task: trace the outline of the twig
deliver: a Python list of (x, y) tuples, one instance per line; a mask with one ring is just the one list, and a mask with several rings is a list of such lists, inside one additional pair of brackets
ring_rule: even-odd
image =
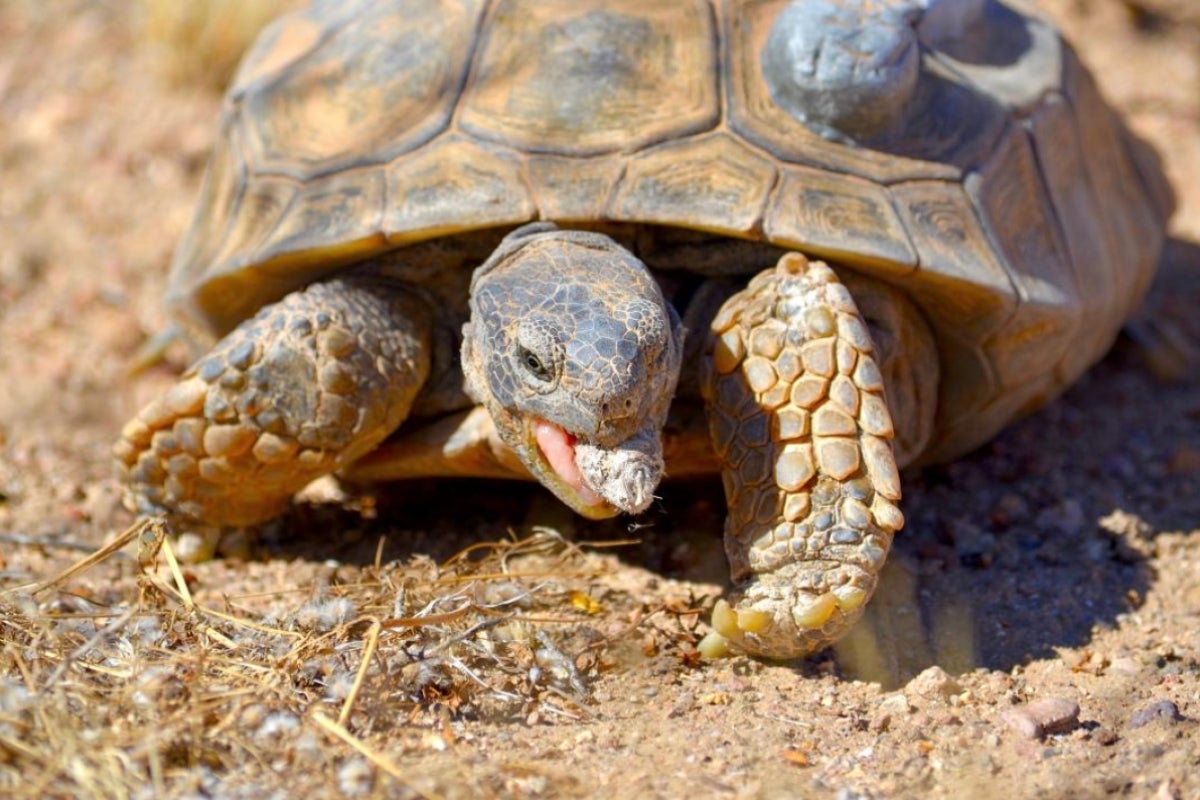
[(587, 578), (597, 574), (596, 570), (545, 570), (521, 572), (505, 572), (475, 573), (459, 575), (444, 575), (431, 582), (430, 585), (449, 585), (467, 583), (475, 581), (513, 581), (521, 579), (530, 579), (551, 578), (560, 580), (568, 578)]
[(472, 681), (482, 688), (505, 700), (519, 702), (523, 699), (518, 695), (494, 688), (477, 675), (460, 659), (453, 655), (440, 656), (439, 658), (464, 674)]
[[(298, 639), (304, 639), (304, 634), (298, 632), (281, 629), (232, 615), (214, 608), (202, 607), (203, 613), (225, 621), (235, 626), (275, 636)], [(265, 597), (270, 593), (264, 593)], [(238, 609), (244, 611), (246, 609)]]
[(367, 635), (366, 646), (352, 686), (344, 702), (337, 721), (339, 725), (345, 725), (349, 718), (354, 703), (360, 691), (365, 678), (366, 672), (377, 648), (382, 627), (378, 620), (373, 620)]
[(538, 705), (538, 710), (561, 716), (576, 722), (594, 719), (594, 715), (580, 704), (579, 700), (568, 695), (556, 687), (543, 687), (550, 693), (571, 703), (585, 713), (581, 715), (574, 714), (566, 709), (550, 703), (543, 699)]
[(765, 712), (757, 712), (756, 716), (809, 730), (814, 727), (812, 723), (801, 720), (794, 719), (771, 713)]
[(22, 546), (29, 546), (71, 550), (82, 552), (89, 552), (95, 549), (94, 545), (78, 542), (61, 540), (51, 537), (41, 537), (27, 534), (13, 533), (0, 533), (0, 543), (12, 544)]
[(453, 636), (442, 640), (425, 652), (426, 657), (432, 656), (474, 636), (479, 631), (495, 626), (500, 622), (511, 618), (506, 616), (497, 616), (476, 623), (467, 629)]
[(0, 749), (6, 749), (13, 753), (18, 754), (27, 759), (43, 763), (45, 762), (45, 758), (36, 750), (24, 744), (17, 739), (0, 735)]
[(169, 568), (176, 583), (181, 599), (187, 609), (191, 610), (195, 609), (195, 604), (172, 548), (168, 539), (164, 538), (161, 543), (161, 549), (168, 563)]
[(104, 560), (125, 546), (161, 520), (151, 518), (141, 518), (131, 525), (111, 542), (85, 557), (51, 578), (36, 584), (11, 587), (0, 591), (0, 595), (28, 589), (33, 594), (37, 594), (62, 583), (77, 574)]
[(442, 624), (460, 619), (476, 607), (474, 603), (468, 602), (461, 607), (448, 612), (399, 618), (393, 618), (380, 623), (384, 629), (409, 628), (423, 627), (431, 625)]
[(373, 562), (374, 567), (377, 571), (381, 569), (382, 557), (387, 540), (387, 536), (380, 536), (378, 540), (375, 554)]

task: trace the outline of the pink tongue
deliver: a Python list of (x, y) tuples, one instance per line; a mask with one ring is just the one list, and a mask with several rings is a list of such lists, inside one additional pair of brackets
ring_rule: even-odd
[(558, 426), (543, 420), (537, 420), (534, 424), (534, 431), (537, 444), (550, 466), (559, 477), (574, 490), (586, 506), (600, 506), (605, 500), (584, 484), (583, 479), (575, 460), (574, 437)]

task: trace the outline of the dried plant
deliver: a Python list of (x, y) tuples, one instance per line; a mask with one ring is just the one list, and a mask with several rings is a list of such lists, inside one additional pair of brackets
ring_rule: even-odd
[[(340, 569), (283, 593), (197, 598), (189, 587), (189, 575), (163, 543), (161, 526), (149, 521), (56, 579), (0, 593), (0, 796), (166, 797), (193, 794), (234, 797), (278, 791), (333, 796), (436, 796), (436, 787), (463, 785), (464, 796), (504, 787), (472, 787), (425, 767), (419, 776), (408, 775), (396, 753), (438, 753), (452, 747), (465, 722), (553, 723), (586, 719), (593, 713), (588, 684), (613, 663), (609, 650), (614, 638), (644, 642), (657, 635), (691, 653), (694, 638), (679, 621), (696, 622), (700, 609), (682, 608), (635, 610), (614, 622), (603, 576), (612, 563), (542, 527), (525, 538), (473, 546), (440, 564), (420, 555), (408, 561)], [(141, 566), (100, 593), (70, 581), (139, 537)], [(441, 769), (461, 768), (449, 757)]]

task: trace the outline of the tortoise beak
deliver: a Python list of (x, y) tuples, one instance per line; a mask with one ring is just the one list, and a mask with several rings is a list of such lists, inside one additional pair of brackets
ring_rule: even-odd
[(610, 518), (621, 513), (621, 509), (606, 500), (587, 483), (575, 462), (575, 436), (554, 423), (536, 417), (525, 416), (522, 427), (522, 449), (526, 465), (538, 480), (567, 505), (584, 517), (597, 520)]

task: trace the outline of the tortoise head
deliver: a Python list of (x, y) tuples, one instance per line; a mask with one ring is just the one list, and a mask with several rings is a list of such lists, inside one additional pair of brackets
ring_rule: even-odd
[(681, 366), (683, 328), (646, 266), (610, 238), (596, 233), (560, 230), (544, 222), (514, 230), (475, 273), (471, 283), (470, 320), (464, 328), (462, 360), (468, 394), (488, 409), (501, 437), (533, 475), (576, 511), (593, 519), (640, 511), (648, 505), (663, 472), (661, 433)]

